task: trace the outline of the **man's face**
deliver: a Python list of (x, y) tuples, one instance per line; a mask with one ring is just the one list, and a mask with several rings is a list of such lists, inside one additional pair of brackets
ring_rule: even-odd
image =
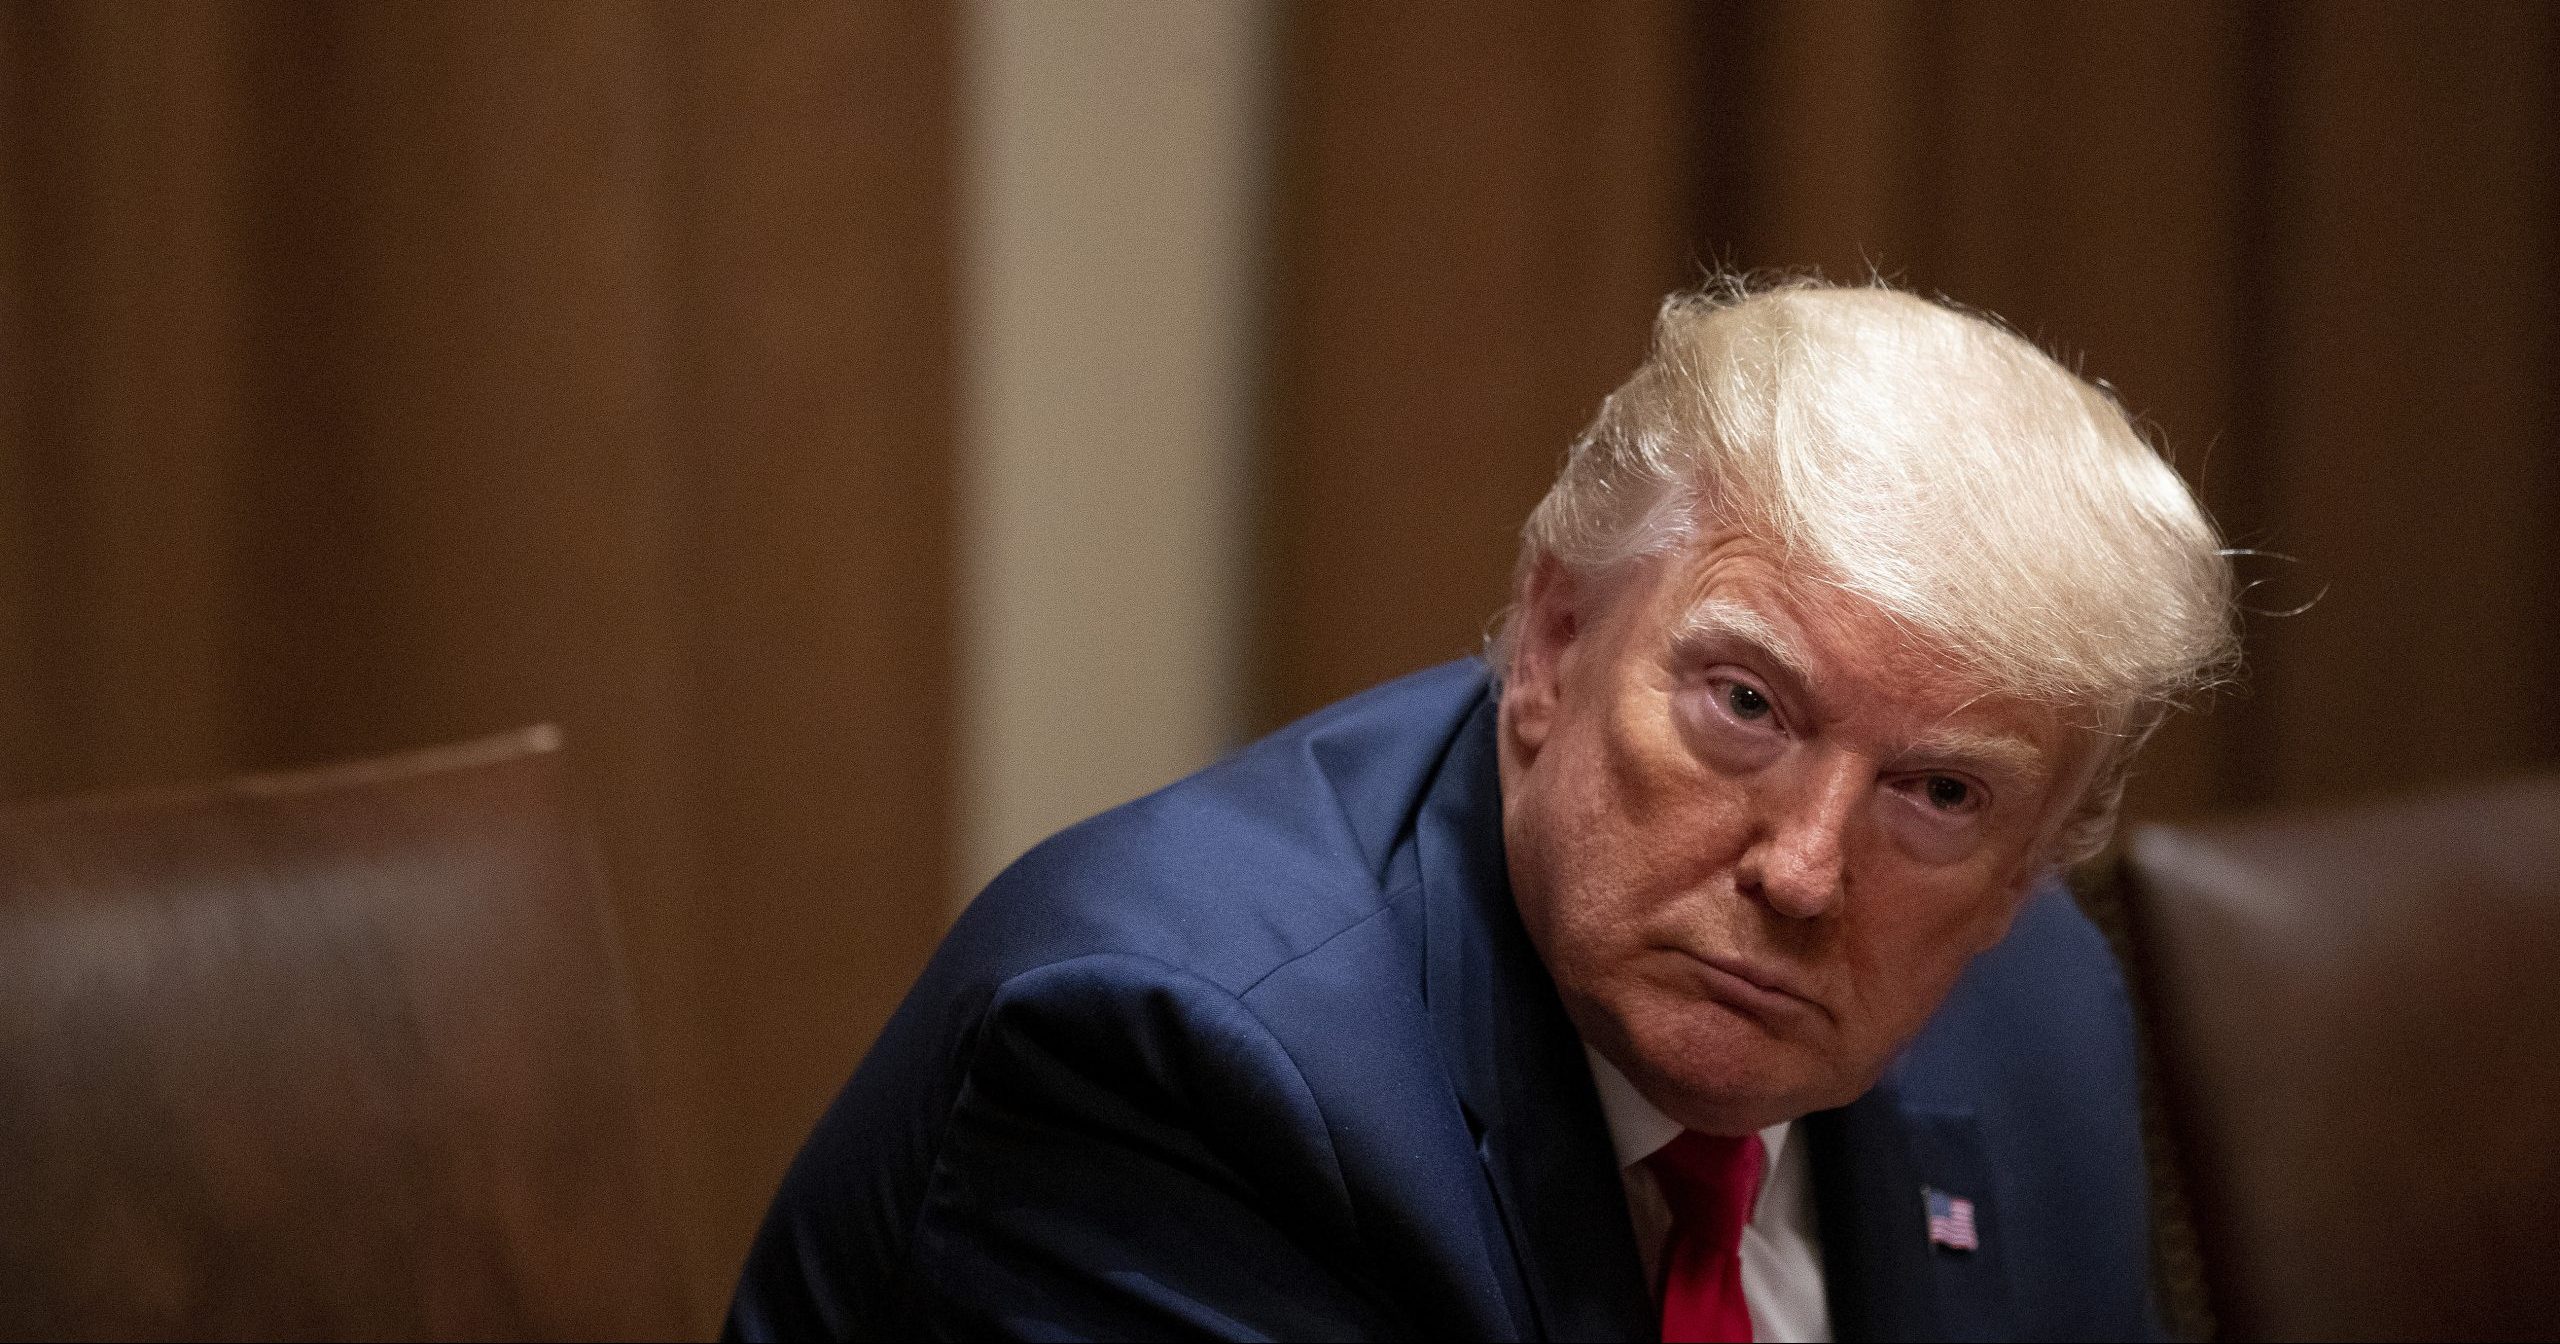
[(1646, 563), (1602, 590), (1543, 567), (1524, 594), (1516, 656), (1503, 690), (1501, 748), (1504, 819), (1511, 877), (1523, 919), (1581, 1033), (1668, 1114), (1692, 1129), (1734, 1135), (1854, 1099), (1929, 1017), (1970, 958), (2002, 937), (2038, 870), (2038, 859), (2084, 784), (2092, 752), (2054, 710), (1981, 693), (1864, 602), (1784, 573), (1774, 552), (1751, 539), (1719, 533), (1678, 558)]

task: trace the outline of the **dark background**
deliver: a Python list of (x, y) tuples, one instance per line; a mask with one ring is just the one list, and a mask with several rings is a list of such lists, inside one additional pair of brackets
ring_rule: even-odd
[[(936, 4), (416, 4), (18, 0), (0, 20), (0, 787), (17, 798), (363, 755), (545, 719), (564, 723), (607, 851), (699, 1304), (715, 1306), (779, 1165), (910, 979), (946, 920), (956, 783), (955, 292), (962, 16)], [(1574, 431), (1638, 355), (1654, 302), (1714, 265), (1876, 273), (1995, 312), (2118, 389), (2188, 472), (2235, 543), (2291, 557), (2245, 559), (2253, 616), (2246, 685), (2163, 734), (2135, 788), (2139, 816), (2383, 794), (2560, 760), (2560, 466), (2560, 8), (2539, 3), (2099, 4), (1829, 0), (1698, 5), (1489, 1), (1282, 8), (1255, 510), (1249, 713), (1261, 725), (1474, 645), (1503, 595), (1516, 529)]]

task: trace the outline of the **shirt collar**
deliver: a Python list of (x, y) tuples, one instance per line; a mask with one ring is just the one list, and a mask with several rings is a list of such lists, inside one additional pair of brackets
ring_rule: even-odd
[[(1618, 1164), (1622, 1171), (1640, 1164), (1684, 1131), (1684, 1127), (1654, 1106), (1607, 1058), (1586, 1043), (1584, 1048), (1613, 1143)], [(1767, 1195), (1767, 1173), (1774, 1171), (1792, 1131), (1793, 1121), (1782, 1121), (1759, 1132), (1764, 1150), (1762, 1196)]]

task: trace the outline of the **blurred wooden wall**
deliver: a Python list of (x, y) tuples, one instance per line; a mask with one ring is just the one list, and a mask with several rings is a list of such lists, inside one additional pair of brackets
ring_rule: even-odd
[(1643, 355), (1646, 318), (1663, 293), (1689, 278), (1689, 108), (1695, 57), (1684, 12), (1660, 3), (1498, 3), (1479, 4), (1310, 4), (1289, 9), (1284, 42), (1266, 451), (1260, 468), (1261, 583), (1251, 654), (1251, 717), (1263, 728), (1397, 674), (1472, 651), (1503, 596), (1519, 528), (1598, 399)]
[(894, 1003), (942, 927), (948, 886), (954, 23), (940, 6), (540, 4), (126, 6), (113, 0), (34, 0), (0, 11), (0, 786), (12, 797), (161, 781), (380, 752), (541, 720), (561, 722), (609, 853), (698, 1316), (710, 1325), (781, 1166)]
[[(48, 794), (367, 754), (548, 718), (563, 723), (608, 845), (701, 1316), (707, 1325), (781, 1165), (920, 965), (941, 925), (953, 827), (953, 324), (958, 17), (942, 4), (314, 4), (229, 0), (159, 11), (98, 0), (30, 0), (0, 9), (0, 792)], [(2560, 758), (2560, 539), (2558, 10), (2533, 3), (2065, 6), (2025, 0), (1443, 1), (1292, 6), (1284, 45), (1251, 657), (1261, 723), (1474, 648), (1503, 595), (1517, 528), (1578, 426), (1637, 358), (1655, 300), (1716, 264), (1884, 272), (2001, 313), (2117, 385), (2172, 446), (2236, 541), (2297, 556), (2247, 567), (2270, 609), (2326, 595), (2302, 617), (2251, 623), (2251, 686), (2161, 742), (2137, 805), (2153, 812), (2374, 792)]]
[(1883, 274), (1997, 313), (2112, 385), (2157, 430), (2235, 543), (2294, 557), (2242, 562), (2257, 608), (2317, 603), (2297, 618), (2250, 620), (2248, 686), (2162, 736), (2136, 788), (2138, 814), (2374, 793), (2560, 758), (2560, 520), (2560, 9), (2523, 0), (2436, 5), (2055, 5), (2036, 0), (1756, 0), (1693, 5), (1492, 3), (1305, 7), (1294, 10), (1262, 578), (1259, 714), (1269, 724), (1395, 673), (1468, 652), (1504, 598), (1516, 531), (1574, 431), (1637, 357), (1657, 293), (1720, 266)]

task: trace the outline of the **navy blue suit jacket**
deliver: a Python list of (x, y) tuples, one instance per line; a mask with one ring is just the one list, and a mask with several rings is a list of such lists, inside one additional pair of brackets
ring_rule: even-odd
[[(1609, 1138), (1579, 1042), (1518, 919), (1506, 877), (1488, 679), (1474, 661), (1428, 670), (1328, 709), (1183, 782), (1059, 834), (1016, 863), (970, 906), (792, 1166), (747, 1262), (728, 1320), (735, 1337), (1412, 1337), (1654, 1339), (1657, 1328)], [(1841, 1338), (2124, 1337), (2149, 1334), (2146, 1206), (2129, 1011), (2103, 940), (2057, 888), (2036, 898), (1868, 1096), (1805, 1120), (1834, 1328)], [(1974, 1202), (1980, 1249), (1935, 1249), (1926, 1236), (1924, 1186)]]

